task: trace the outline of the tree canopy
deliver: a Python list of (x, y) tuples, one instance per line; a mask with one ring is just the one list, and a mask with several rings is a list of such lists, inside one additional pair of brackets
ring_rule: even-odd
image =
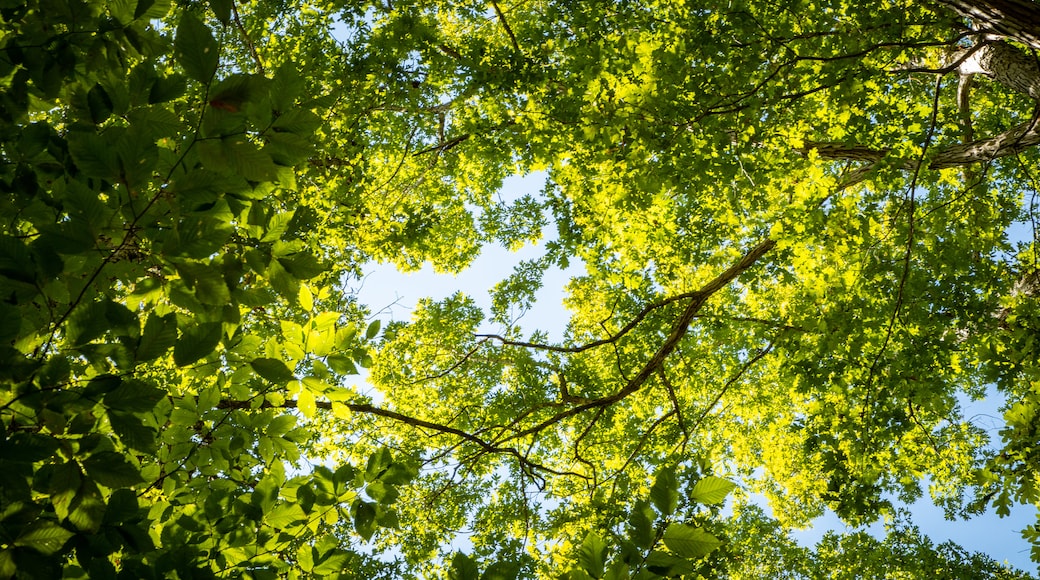
[[(1031, 577), (964, 547), (928, 540), (901, 505), (927, 494), (952, 518), (1040, 503), (1040, 154), (1040, 6), (1030, 0), (888, 0), (867, 6), (848, 0), (587, 0), (467, 1), (0, 0), (0, 578), (422, 577), (471, 578)], [(419, 303), (409, 319), (384, 325), (347, 289), (369, 263), (460, 272), (490, 245), (514, 250), (540, 241), (543, 252), (495, 286), (486, 312), (465, 292)], [(581, 266), (567, 286), (568, 319), (562, 340), (522, 323), (548, 270)], [(827, 509), (852, 526), (885, 521), (886, 536), (830, 533), (815, 548), (798, 545), (789, 534)], [(999, 400), (1004, 417), (996, 438), (963, 414), (964, 401)], [(532, 173), (546, 176), (541, 192), (502, 198), (503, 179)], [(1040, 563), (1040, 521), (1022, 532)], [(353, 388), (361, 374), (375, 389)]]

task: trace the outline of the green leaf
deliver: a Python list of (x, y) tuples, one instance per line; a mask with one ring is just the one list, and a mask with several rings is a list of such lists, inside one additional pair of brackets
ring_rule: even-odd
[(104, 88), (99, 84), (95, 83), (94, 87), (87, 93), (87, 101), (91, 119), (96, 124), (100, 124), (109, 118), (113, 112), (113, 105), (112, 100)]
[(631, 576), (629, 565), (624, 561), (620, 559), (616, 559), (611, 564), (605, 573), (604, 578), (606, 580), (628, 580)]
[(148, 99), (149, 104), (154, 104), (163, 103), (175, 100), (184, 94), (186, 90), (186, 79), (181, 75), (175, 74), (167, 77), (160, 77), (155, 80), (150, 89)]
[(230, 23), (232, 4), (233, 0), (210, 0), (209, 4), (215, 15), (222, 24), (226, 26)]
[(289, 272), (296, 277), (304, 280), (313, 278), (327, 271), (328, 266), (319, 261), (313, 254), (307, 251), (297, 252), (287, 256), (279, 257), (278, 260), (284, 267)]
[[(234, 230), (224, 219), (203, 215), (192, 215), (184, 218), (179, 225), (177, 232), (179, 245), (170, 249), (170, 255), (182, 256), (195, 259), (206, 260), (221, 250), (229, 239), (234, 234)], [(219, 288), (214, 289), (219, 292)]]
[(315, 564), (313, 569), (313, 573), (319, 575), (327, 574), (330, 575), (337, 575), (342, 573), (351, 557), (351, 554), (343, 550), (335, 549), (330, 551), (322, 557), (321, 561)]
[(303, 509), (298, 503), (286, 502), (282, 502), (275, 505), (273, 509), (265, 515), (265, 520), (267, 524), (277, 529), (282, 529), (290, 527), (294, 523), (307, 520), (307, 516)]
[(212, 79), (215, 74), (219, 60), (219, 48), (209, 28), (189, 12), (185, 11), (182, 15), (181, 20), (176, 32), (174, 47), (177, 60), (188, 76), (200, 82), (207, 83)]
[(151, 105), (134, 108), (126, 115), (131, 124), (141, 127), (146, 127), (150, 135), (156, 138), (167, 137), (174, 137), (189, 130), (180, 117), (162, 105)]
[(642, 548), (650, 548), (654, 541), (653, 530), (654, 512), (648, 503), (644, 500), (638, 500), (633, 507), (628, 520), (631, 527), (630, 534), (630, 538), (634, 544)]
[(271, 217), (267, 224), (265, 234), (260, 240), (261, 243), (268, 242), (273, 242), (279, 240), (285, 233), (290, 222), (291, 222), (294, 211), (283, 212), (277, 213)]
[(353, 482), (358, 471), (349, 463), (345, 463), (336, 469), (332, 476), (333, 485), (337, 495), (342, 495), (349, 492), (352, 488)]
[(356, 506), (354, 518), (354, 525), (355, 529), (360, 536), (367, 541), (370, 540), (375, 530), (375, 525), (376, 509), (375, 504), (363, 501), (359, 501)]
[(193, 289), (196, 299), (202, 304), (220, 306), (230, 302), (230, 292), (218, 264), (211, 264), (190, 262), (176, 265), (178, 272)]
[(266, 273), (273, 289), (285, 298), (293, 302), (297, 301), (300, 283), (299, 280), (286, 270), (281, 264), (279, 260), (272, 260), (268, 266)]
[(603, 539), (594, 532), (589, 532), (586, 536), (580, 548), (578, 555), (578, 564), (591, 576), (598, 579), (603, 576), (606, 563), (607, 546)]
[[(299, 111), (292, 108), (297, 99), (306, 88), (306, 81), (301, 72), (298, 64), (286, 58), (274, 73), (270, 87), (270, 97), (274, 110), (284, 112), (275, 119), (273, 126), (276, 131), (295, 130), (287, 129), (280, 125), (281, 118)], [(297, 132), (307, 135), (312, 134), (321, 123), (321, 119), (309, 111), (302, 111), (310, 114), (315, 123), (311, 126), (304, 126)]]
[(666, 529), (663, 539), (666, 546), (675, 553), (685, 558), (700, 559), (721, 546), (722, 542), (712, 535), (698, 528), (683, 524), (673, 523)]
[(366, 330), (366, 338), (370, 340), (374, 338), (378, 333), (380, 329), (381, 323), (380, 319), (376, 319), (369, 324)]
[(383, 447), (371, 454), (368, 459), (364, 478), (367, 483), (379, 479), (392, 463), (392, 452), (387, 447)]
[(449, 580), (479, 580), (479, 569), (475, 560), (469, 556), (460, 552), (456, 552), (452, 558), (451, 567), (448, 571), (448, 576)]
[(59, 441), (52, 436), (34, 433), (17, 432), (11, 435), (7, 440), (0, 443), (0, 458), (7, 461), (29, 463), (43, 460), (50, 457), (60, 446)]
[(125, 412), (111, 411), (107, 414), (112, 430), (126, 447), (146, 453), (154, 453), (157, 448), (156, 433), (154, 429), (145, 425), (139, 416)]
[(237, 136), (221, 140), (221, 152), (224, 156), (229, 166), (234, 172), (251, 181), (258, 182), (270, 181), (275, 179), (278, 170), (271, 156), (263, 151), (254, 143), (242, 136)]
[(278, 131), (289, 132), (304, 136), (308, 135), (312, 133), (321, 126), (322, 122), (321, 118), (313, 112), (303, 109), (290, 109), (276, 118), (273, 124), (273, 128)]
[(303, 572), (310, 573), (314, 570), (314, 562), (316, 557), (317, 551), (314, 547), (306, 546), (302, 546), (297, 552), (297, 564)]
[(139, 0), (134, 15), (135, 19), (143, 19), (147, 20), (156, 19), (160, 19), (166, 16), (170, 9), (172, 4), (171, 0)]
[(692, 573), (695, 569), (694, 564), (688, 560), (666, 552), (654, 550), (647, 557), (645, 561), (645, 565), (648, 570), (660, 576), (664, 576), (669, 577)]
[(59, 551), (74, 534), (52, 521), (39, 519), (26, 528), (12, 543), (16, 546), (27, 547), (49, 556)]
[(103, 137), (92, 132), (75, 131), (68, 133), (67, 140), (69, 151), (78, 169), (86, 176), (112, 180), (119, 176), (120, 167), (115, 148), (111, 146)]
[(222, 334), (222, 324), (218, 322), (203, 322), (183, 329), (181, 337), (174, 346), (174, 361), (177, 366), (185, 366), (193, 363), (215, 351), (220, 341)]
[(130, 379), (124, 381), (114, 390), (104, 395), (104, 404), (111, 409), (133, 413), (151, 411), (159, 401), (167, 395), (167, 391), (158, 388), (136, 379)]
[(730, 492), (736, 487), (736, 484), (725, 479), (714, 476), (707, 476), (696, 483), (690, 493), (693, 500), (699, 503), (711, 505), (722, 503)]
[(263, 151), (270, 156), (275, 163), (282, 166), (293, 167), (310, 158), (314, 153), (314, 147), (305, 136), (289, 133), (271, 132), (266, 137), (266, 141)]
[(396, 485), (402, 485), (411, 481), (419, 474), (419, 467), (410, 461), (393, 461), (381, 474), (378, 479), (384, 483)]
[(138, 361), (145, 362), (156, 358), (162, 355), (175, 344), (177, 337), (176, 315), (172, 313), (161, 316), (152, 311), (146, 322), (136, 350), (136, 357)]
[(17, 564), (15, 563), (14, 558), (15, 550), (11, 549), (2, 549), (0, 552), (0, 577), (7, 578), (13, 578), (18, 570)]
[(316, 414), (317, 408), (315, 397), (313, 393), (308, 389), (303, 389), (299, 394), (297, 401), (297, 407), (304, 416), (309, 419), (313, 418)]
[(330, 355), (326, 360), (326, 362), (331, 369), (335, 372), (342, 375), (353, 375), (358, 374), (358, 370), (353, 361), (350, 357), (339, 355)]
[(492, 563), (481, 576), (481, 580), (515, 580), (519, 572), (519, 567), (516, 563), (507, 561), (498, 561)]
[(113, 492), (108, 501), (108, 505), (105, 514), (104, 523), (108, 524), (112, 524), (130, 521), (139, 514), (140, 508), (136, 492), (128, 489), (118, 489)]
[(68, 461), (55, 467), (50, 476), (48, 492), (57, 517), (62, 520), (68, 517), (71, 504), (81, 486), (82, 480), (79, 467), (74, 461)]
[(140, 332), (140, 323), (136, 314), (124, 305), (110, 300), (104, 303), (105, 307), (105, 318), (108, 324), (109, 331), (115, 336), (138, 337)]
[(96, 484), (90, 480), (83, 480), (79, 490), (70, 505), (70, 512), (67, 520), (80, 531), (90, 533), (97, 533), (101, 526), (106, 512), (106, 505), (102, 495)]
[(655, 481), (650, 491), (650, 500), (662, 516), (670, 516), (677, 509), (679, 496), (678, 485), (673, 467), (664, 467), (659, 470)]
[(368, 484), (365, 489), (367, 495), (381, 504), (388, 505), (393, 503), (400, 495), (398, 491), (393, 485), (387, 484), (380, 480), (376, 480)]
[(114, 488), (132, 487), (144, 481), (136, 468), (128, 462), (122, 454), (109, 451), (102, 451), (91, 455), (81, 462), (88, 476), (107, 487)]
[(249, 364), (258, 375), (267, 380), (277, 384), (284, 384), (290, 381), (295, 380), (295, 376), (283, 361), (277, 359), (267, 358), (257, 358)]

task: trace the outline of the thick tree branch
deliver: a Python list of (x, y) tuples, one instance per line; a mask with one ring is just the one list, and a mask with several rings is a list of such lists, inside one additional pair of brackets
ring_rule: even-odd
[[(1019, 153), (1040, 143), (1040, 123), (1035, 119), (1019, 125), (997, 136), (985, 139), (981, 139), (965, 144), (958, 144), (940, 148), (927, 165), (928, 169), (935, 170), (958, 167), (978, 163), (987, 162)], [(867, 161), (872, 163), (882, 160), (891, 150), (884, 148), (877, 149), (861, 146), (824, 142), (807, 142), (798, 151), (804, 154), (814, 149), (820, 158), (834, 160)], [(909, 171), (916, 170), (918, 163), (917, 159), (896, 159), (891, 161), (890, 166)]]
[(978, 140), (968, 144), (954, 145), (941, 150), (932, 159), (928, 169), (940, 169), (961, 166), (974, 163), (987, 162), (996, 159), (1017, 154), (1040, 143), (1040, 128), (1035, 118), (1030, 121), (1019, 125), (995, 137)]
[(640, 389), (650, 376), (659, 370), (667, 358), (676, 348), (704, 303), (716, 293), (753, 265), (776, 245), (775, 240), (766, 240), (755, 247), (746, 254), (735, 264), (693, 293), (689, 303), (675, 324), (664, 342), (636, 375), (629, 380), (622, 389), (611, 395), (595, 399), (558, 413), (538, 424), (521, 431), (505, 440), (519, 439), (539, 432), (565, 419), (590, 410), (611, 405), (627, 397)]

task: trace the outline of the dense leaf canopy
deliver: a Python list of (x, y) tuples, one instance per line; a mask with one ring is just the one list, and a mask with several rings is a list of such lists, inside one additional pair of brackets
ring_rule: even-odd
[[(495, 578), (1028, 577), (979, 554), (926, 538), (901, 506), (927, 494), (952, 518), (1040, 503), (1040, 154), (1040, 6), (1029, 0), (890, 0), (865, 6), (848, 0), (693, 0), (280, 2), (268, 0), (0, 0), (0, 578), (408, 577)], [(459, 273), (488, 245), (517, 249), (538, 242), (542, 253), (493, 287), (486, 312), (465, 292), (419, 303), (408, 321), (383, 324), (346, 289), (373, 262)], [(567, 287), (568, 323), (561, 341), (521, 322), (549, 269), (580, 268)], [(829, 509), (853, 527), (883, 520), (887, 536), (830, 533), (814, 548), (799, 546), (788, 533)], [(998, 438), (964, 417), (963, 403), (985, 398), (1003, 406)], [(503, 197), (505, 177), (544, 175), (542, 191)], [(1040, 562), (1040, 523), (1022, 531)]]

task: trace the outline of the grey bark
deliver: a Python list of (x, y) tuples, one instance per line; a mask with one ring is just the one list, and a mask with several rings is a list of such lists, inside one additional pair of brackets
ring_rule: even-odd
[(1040, 64), (1035, 56), (1024, 52), (1005, 42), (995, 41), (986, 43), (972, 52), (959, 66), (958, 71), (961, 75), (981, 74), (989, 77), (1007, 88), (1026, 95), (1035, 100), (1040, 100)]
[(1030, 0), (936, 0), (938, 4), (946, 6), (961, 16), (972, 20), (979, 31), (991, 35), (999, 36), (1020, 42), (1035, 49), (1040, 49), (1040, 5)]

